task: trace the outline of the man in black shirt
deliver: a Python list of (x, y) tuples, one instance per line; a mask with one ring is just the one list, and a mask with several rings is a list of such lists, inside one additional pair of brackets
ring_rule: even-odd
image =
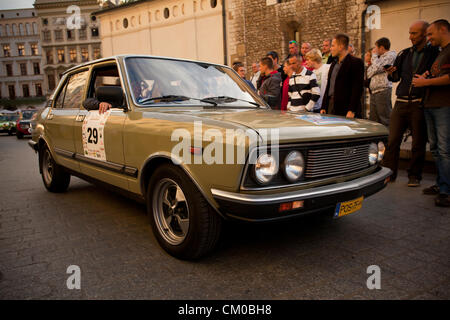
[(387, 68), (388, 75), (388, 79), (393, 82), (400, 82), (396, 91), (397, 99), (391, 115), (389, 131), (389, 140), (386, 149), (383, 164), (394, 172), (390, 180), (394, 182), (397, 176), (400, 147), (403, 135), (407, 128), (410, 128), (412, 135), (412, 142), (411, 159), (408, 168), (408, 186), (412, 187), (416, 187), (420, 185), (425, 158), (425, 150), (427, 139), (426, 127), (422, 102), (424, 95), (424, 88), (412, 87), (412, 79), (415, 74), (422, 74), (430, 68), (438, 54), (438, 49), (427, 44), (426, 34), (426, 30), (429, 25), (426, 21), (417, 21), (412, 24), (409, 29), (409, 38), (413, 46), (402, 50), (398, 55), (393, 66)]

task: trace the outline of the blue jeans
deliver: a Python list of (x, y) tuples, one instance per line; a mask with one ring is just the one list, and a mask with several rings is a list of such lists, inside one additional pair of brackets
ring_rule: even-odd
[(441, 194), (449, 194), (450, 188), (450, 107), (442, 107), (438, 108), (425, 108), (425, 116), (427, 127), (431, 153), (432, 153), (436, 163), (437, 171), (437, 185), (439, 188)]

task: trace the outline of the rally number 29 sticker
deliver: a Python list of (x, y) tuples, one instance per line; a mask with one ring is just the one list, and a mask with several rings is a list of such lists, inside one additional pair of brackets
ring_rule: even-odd
[(109, 116), (110, 112), (109, 110), (101, 115), (98, 111), (90, 111), (86, 116), (83, 122), (82, 129), (82, 136), (83, 144), (84, 156), (98, 160), (106, 161), (106, 157), (104, 141), (104, 127)]

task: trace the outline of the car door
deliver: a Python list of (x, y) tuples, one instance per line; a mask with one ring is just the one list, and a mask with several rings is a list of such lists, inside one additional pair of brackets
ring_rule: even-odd
[[(107, 183), (128, 190), (127, 172), (124, 167), (123, 132), (123, 127), (126, 117), (126, 113), (123, 108), (113, 108), (104, 114), (100, 115), (97, 109), (89, 111), (82, 107), (75, 121), (75, 128), (74, 133), (75, 139), (76, 159), (79, 160), (81, 172), (88, 176)], [(121, 82), (116, 63), (117, 62), (107, 61), (96, 65), (92, 67), (86, 98), (96, 98), (95, 91), (98, 86), (121, 86)]]
[(80, 170), (78, 163), (73, 156), (76, 150), (74, 140), (74, 129), (75, 121), (81, 106), (82, 98), (85, 94), (86, 84), (88, 73), (88, 69), (83, 69), (66, 75), (62, 80), (62, 85), (60, 85), (54, 99), (52, 107), (48, 115), (45, 123), (46, 131), (46, 137), (55, 154), (58, 163), (63, 166), (76, 171)]

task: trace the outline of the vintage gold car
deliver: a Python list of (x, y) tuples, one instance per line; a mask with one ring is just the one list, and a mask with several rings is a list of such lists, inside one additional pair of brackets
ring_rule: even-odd
[[(339, 217), (359, 210), (367, 197), (384, 188), (391, 173), (389, 169), (380, 166), (387, 134), (386, 128), (374, 122), (308, 113), (292, 113), (273, 110), (229, 67), (202, 62), (150, 56), (121, 55), (89, 62), (66, 71), (46, 106), (34, 120), (30, 146), (38, 153), (39, 167), (45, 187), (52, 192), (63, 192), (68, 188), (71, 175), (107, 186), (145, 202), (154, 234), (161, 246), (170, 254), (181, 259), (197, 259), (213, 249), (219, 237), (224, 219), (237, 219), (254, 222), (279, 220), (317, 212), (329, 212), (330, 216)], [(113, 107), (104, 113), (97, 111), (100, 102), (109, 102)]]

